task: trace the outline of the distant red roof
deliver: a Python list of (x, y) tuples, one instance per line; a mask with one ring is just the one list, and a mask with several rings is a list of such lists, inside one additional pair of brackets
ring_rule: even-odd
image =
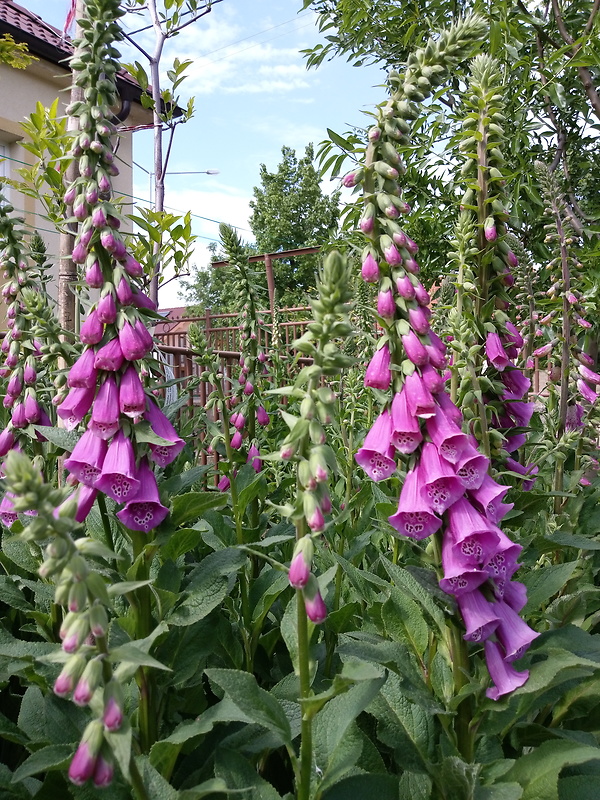
[[(62, 32), (42, 19), (40, 16), (10, 0), (0, 0), (0, 34), (8, 33), (18, 42), (25, 43), (32, 54), (68, 69), (67, 59), (72, 55), (74, 50), (70, 38), (63, 36)], [(127, 73), (123, 71), (117, 77), (119, 92), (122, 98), (140, 102), (141, 89), (135, 80)]]

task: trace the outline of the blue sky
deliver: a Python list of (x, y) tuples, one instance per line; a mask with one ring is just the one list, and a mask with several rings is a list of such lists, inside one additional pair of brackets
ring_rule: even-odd
[[(300, 157), (309, 141), (317, 145), (326, 135), (327, 127), (341, 133), (351, 125), (368, 125), (360, 109), (370, 109), (383, 98), (384, 73), (375, 66), (355, 68), (339, 58), (307, 72), (301, 50), (322, 41), (316, 27), (316, 15), (310, 11), (298, 11), (302, 0), (221, 0), (210, 13), (169, 42), (162, 61), (163, 71), (170, 67), (174, 57), (194, 59), (181, 91), (182, 100), (195, 95), (197, 108), (193, 120), (177, 129), (174, 150), (168, 169), (173, 172), (219, 169), (219, 175), (167, 175), (166, 204), (171, 208), (227, 222), (237, 227), (244, 238), (251, 239), (248, 223), (249, 207), (253, 187), (259, 183), (259, 166), (262, 162), (273, 172), (280, 160), (283, 145), (292, 146)], [(22, 4), (61, 29), (68, 9), (69, 0), (19, 0)], [(200, 237), (194, 260), (201, 267), (209, 262), (206, 245), (218, 236), (218, 225), (194, 217), (194, 232)], [(152, 171), (152, 144), (150, 132), (137, 132), (134, 139), (134, 160), (148, 171)], [(142, 169), (135, 169), (135, 195), (149, 198), (149, 179)], [(175, 281), (161, 292), (161, 306), (181, 304)], [(153, 44), (150, 31), (138, 36), (139, 43), (147, 49)], [(136, 19), (131, 26), (142, 27)], [(143, 64), (143, 56), (134, 56)]]

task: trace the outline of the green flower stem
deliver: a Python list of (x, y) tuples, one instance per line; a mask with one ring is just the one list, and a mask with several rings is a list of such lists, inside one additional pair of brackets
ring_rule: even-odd
[[(301, 589), (296, 591), (297, 607), (298, 661), (299, 669), (301, 710), (302, 714), (301, 725), (300, 765), (297, 789), (297, 800), (308, 800), (310, 795), (312, 760), (312, 716), (305, 712), (302, 701), (307, 699), (310, 695), (310, 661), (308, 627), (308, 619)], [(306, 534), (305, 521), (303, 517), (296, 525), (297, 536), (298, 540)]]
[(481, 389), (473, 363), (469, 362), (467, 366), (476, 395), (479, 414), (479, 418), (481, 425), (481, 445), (487, 458), (491, 460), (491, 448), (489, 434), (489, 430), (487, 420), (486, 407), (483, 401)]
[(140, 773), (135, 762), (133, 753), (132, 753), (129, 766), (131, 781), (136, 800), (150, 800), (150, 797), (147, 791)]
[(98, 492), (97, 499), (98, 505), (100, 512), (102, 524), (107, 546), (114, 552), (114, 544), (110, 522), (106, 506), (105, 498), (102, 492)]

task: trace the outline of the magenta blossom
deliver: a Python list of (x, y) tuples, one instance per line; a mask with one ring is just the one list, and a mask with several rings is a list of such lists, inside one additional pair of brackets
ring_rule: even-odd
[(248, 454), (247, 463), (251, 463), (252, 466), (256, 473), (261, 472), (262, 464), (258, 448), (254, 445), (252, 445), (249, 450)]
[(114, 296), (112, 290), (102, 297), (98, 303), (97, 310), (98, 317), (101, 322), (107, 324), (111, 324), (115, 322), (117, 315), (117, 310)]
[(421, 453), (421, 458), (417, 469), (423, 498), (425, 499), (432, 511), (440, 515), (444, 513), (464, 492), (463, 484), (455, 474), (451, 466), (440, 454), (436, 446), (430, 442), (426, 442), (423, 446)]
[(481, 485), (487, 472), (489, 465), (489, 460), (473, 446), (469, 445), (463, 449), (458, 460), (455, 465), (456, 474), (462, 483), (465, 489), (471, 490), (478, 489)]
[(426, 420), (426, 425), (428, 434), (431, 440), (437, 447), (441, 455), (448, 461), (455, 464), (469, 444), (466, 434), (446, 416), (440, 407), (434, 416)]
[(598, 398), (596, 392), (581, 378), (577, 380), (577, 388), (580, 393), (584, 399), (590, 403), (594, 403)]
[(184, 440), (179, 437), (175, 429), (165, 415), (153, 401), (149, 399), (148, 404), (148, 408), (144, 416), (149, 423), (155, 434), (165, 440), (165, 443), (160, 445), (150, 444), (151, 454), (150, 458), (162, 467), (166, 466), (173, 461), (185, 446)]
[(146, 394), (137, 371), (134, 365), (130, 364), (122, 375), (119, 387), (119, 409), (121, 413), (133, 419), (139, 418), (144, 414), (146, 407)]
[(265, 426), (269, 424), (269, 415), (262, 405), (257, 407), (256, 416), (257, 421), (261, 426)]
[(388, 518), (390, 525), (402, 535), (421, 540), (428, 537), (437, 531), (442, 526), (442, 520), (432, 511), (428, 502), (423, 498), (419, 481), (419, 477), (416, 470), (412, 470), (406, 476), (401, 493), (397, 512)]
[(92, 310), (80, 329), (80, 339), (85, 344), (96, 344), (100, 342), (103, 336), (104, 326), (100, 321), (96, 310)]
[(68, 430), (74, 430), (89, 410), (93, 402), (96, 390), (95, 386), (88, 388), (72, 388), (57, 410), (57, 414), (64, 422), (64, 427)]
[(383, 319), (393, 319), (395, 315), (396, 307), (395, 301), (391, 289), (387, 289), (379, 292), (377, 302), (377, 312)]
[(147, 458), (142, 458), (136, 476), (141, 488), (134, 497), (129, 499), (123, 509), (117, 513), (117, 516), (125, 526), (131, 529), (148, 532), (157, 526), (165, 519), (169, 512), (168, 508), (161, 504), (154, 474), (148, 463)]
[(119, 503), (123, 503), (134, 497), (139, 488), (139, 482), (135, 476), (135, 455), (131, 441), (120, 429), (114, 437), (109, 447), (103, 463), (101, 475), (96, 481), (95, 487)]
[(465, 624), (466, 632), (463, 638), (468, 641), (481, 642), (488, 638), (496, 629), (499, 623), (499, 618), (494, 612), (494, 604), (487, 601), (480, 591), (476, 589), (472, 592), (462, 594), (456, 598), (462, 618)]
[(529, 671), (517, 672), (511, 664), (506, 661), (504, 652), (500, 644), (488, 639), (485, 643), (485, 654), (488, 670), (495, 685), (485, 691), (488, 698), (495, 700), (504, 695), (510, 693), (521, 686), (525, 684), (529, 676)]
[(103, 439), (110, 439), (118, 430), (120, 425), (119, 420), (118, 390), (115, 378), (113, 374), (109, 374), (99, 389), (93, 405), (91, 419), (89, 425), (89, 429), (97, 436)]
[(105, 440), (95, 435), (91, 430), (87, 430), (78, 441), (69, 457), (64, 462), (64, 467), (82, 483), (90, 487), (94, 487), (101, 471), (108, 447)]
[(379, 268), (377, 262), (371, 253), (368, 253), (362, 263), (362, 276), (365, 281), (371, 283), (378, 281), (379, 277)]
[(392, 402), (391, 410), (392, 432), (391, 442), (398, 451), (404, 454), (409, 454), (415, 451), (423, 438), (418, 419), (414, 414), (410, 413), (407, 400), (407, 393), (405, 389), (400, 393), (396, 393)]
[(133, 327), (129, 322), (125, 322), (119, 333), (119, 343), (125, 359), (129, 361), (138, 360), (142, 358), (148, 353), (152, 346), (152, 339), (149, 345), (145, 336), (141, 335), (141, 331), (137, 324)]
[(385, 390), (389, 388), (391, 380), (391, 372), (390, 367), (391, 357), (389, 347), (386, 342), (383, 346), (376, 350), (366, 370), (364, 382), (365, 387), (375, 388)]
[(497, 483), (493, 478), (488, 475), (486, 471), (479, 487), (470, 491), (470, 496), (472, 501), (481, 512), (493, 523), (498, 524), (508, 511), (512, 509), (513, 505), (501, 503), (503, 499), (509, 490), (510, 486), (504, 486)]
[(97, 383), (97, 371), (94, 366), (95, 358), (95, 351), (90, 347), (85, 349), (83, 353), (70, 369), (67, 381), (67, 385), (71, 388), (75, 387), (80, 388), (88, 388), (95, 387)]
[(81, 485), (77, 494), (77, 509), (75, 515), (76, 522), (82, 523), (87, 517), (94, 503), (98, 493), (97, 489), (85, 485)]
[(504, 371), (505, 369), (510, 363), (509, 359), (503, 345), (500, 337), (498, 333), (488, 332), (486, 340), (486, 345), (485, 347), (487, 360), (499, 371)]
[(412, 374), (406, 377), (403, 390), (406, 394), (407, 401), (409, 412), (414, 415), (423, 419), (428, 419), (434, 416), (436, 412), (436, 404), (430, 392), (416, 369)]
[(394, 447), (391, 443), (392, 425), (392, 420), (389, 412), (386, 410), (379, 415), (365, 439), (363, 445), (355, 455), (355, 460), (365, 471), (371, 479), (377, 482), (386, 479), (394, 472), (396, 465), (394, 454)]
[(413, 330), (410, 330), (408, 333), (402, 336), (402, 342), (407, 358), (414, 364), (418, 366), (425, 365), (429, 360), (429, 356), (427, 350)]
[(94, 363), (95, 368), (113, 372), (120, 370), (124, 361), (124, 356), (118, 338), (113, 338), (108, 342), (96, 351)]

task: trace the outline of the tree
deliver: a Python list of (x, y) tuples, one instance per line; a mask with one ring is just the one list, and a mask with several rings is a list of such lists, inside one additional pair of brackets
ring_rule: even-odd
[[(269, 253), (326, 243), (333, 234), (339, 220), (338, 193), (328, 196), (321, 189), (318, 174), (313, 165), (314, 156), (313, 145), (307, 145), (303, 159), (297, 160), (295, 151), (289, 147), (282, 147), (282, 160), (276, 172), (270, 173), (263, 163), (260, 167), (261, 187), (254, 187), (254, 199), (249, 203), (253, 211), (250, 221), (250, 226), (256, 239), (256, 248), (259, 253)], [(306, 303), (306, 295), (315, 287), (315, 274), (318, 257), (303, 256), (299, 258), (279, 259), (273, 262), (276, 291), (281, 305), (290, 306)]]

